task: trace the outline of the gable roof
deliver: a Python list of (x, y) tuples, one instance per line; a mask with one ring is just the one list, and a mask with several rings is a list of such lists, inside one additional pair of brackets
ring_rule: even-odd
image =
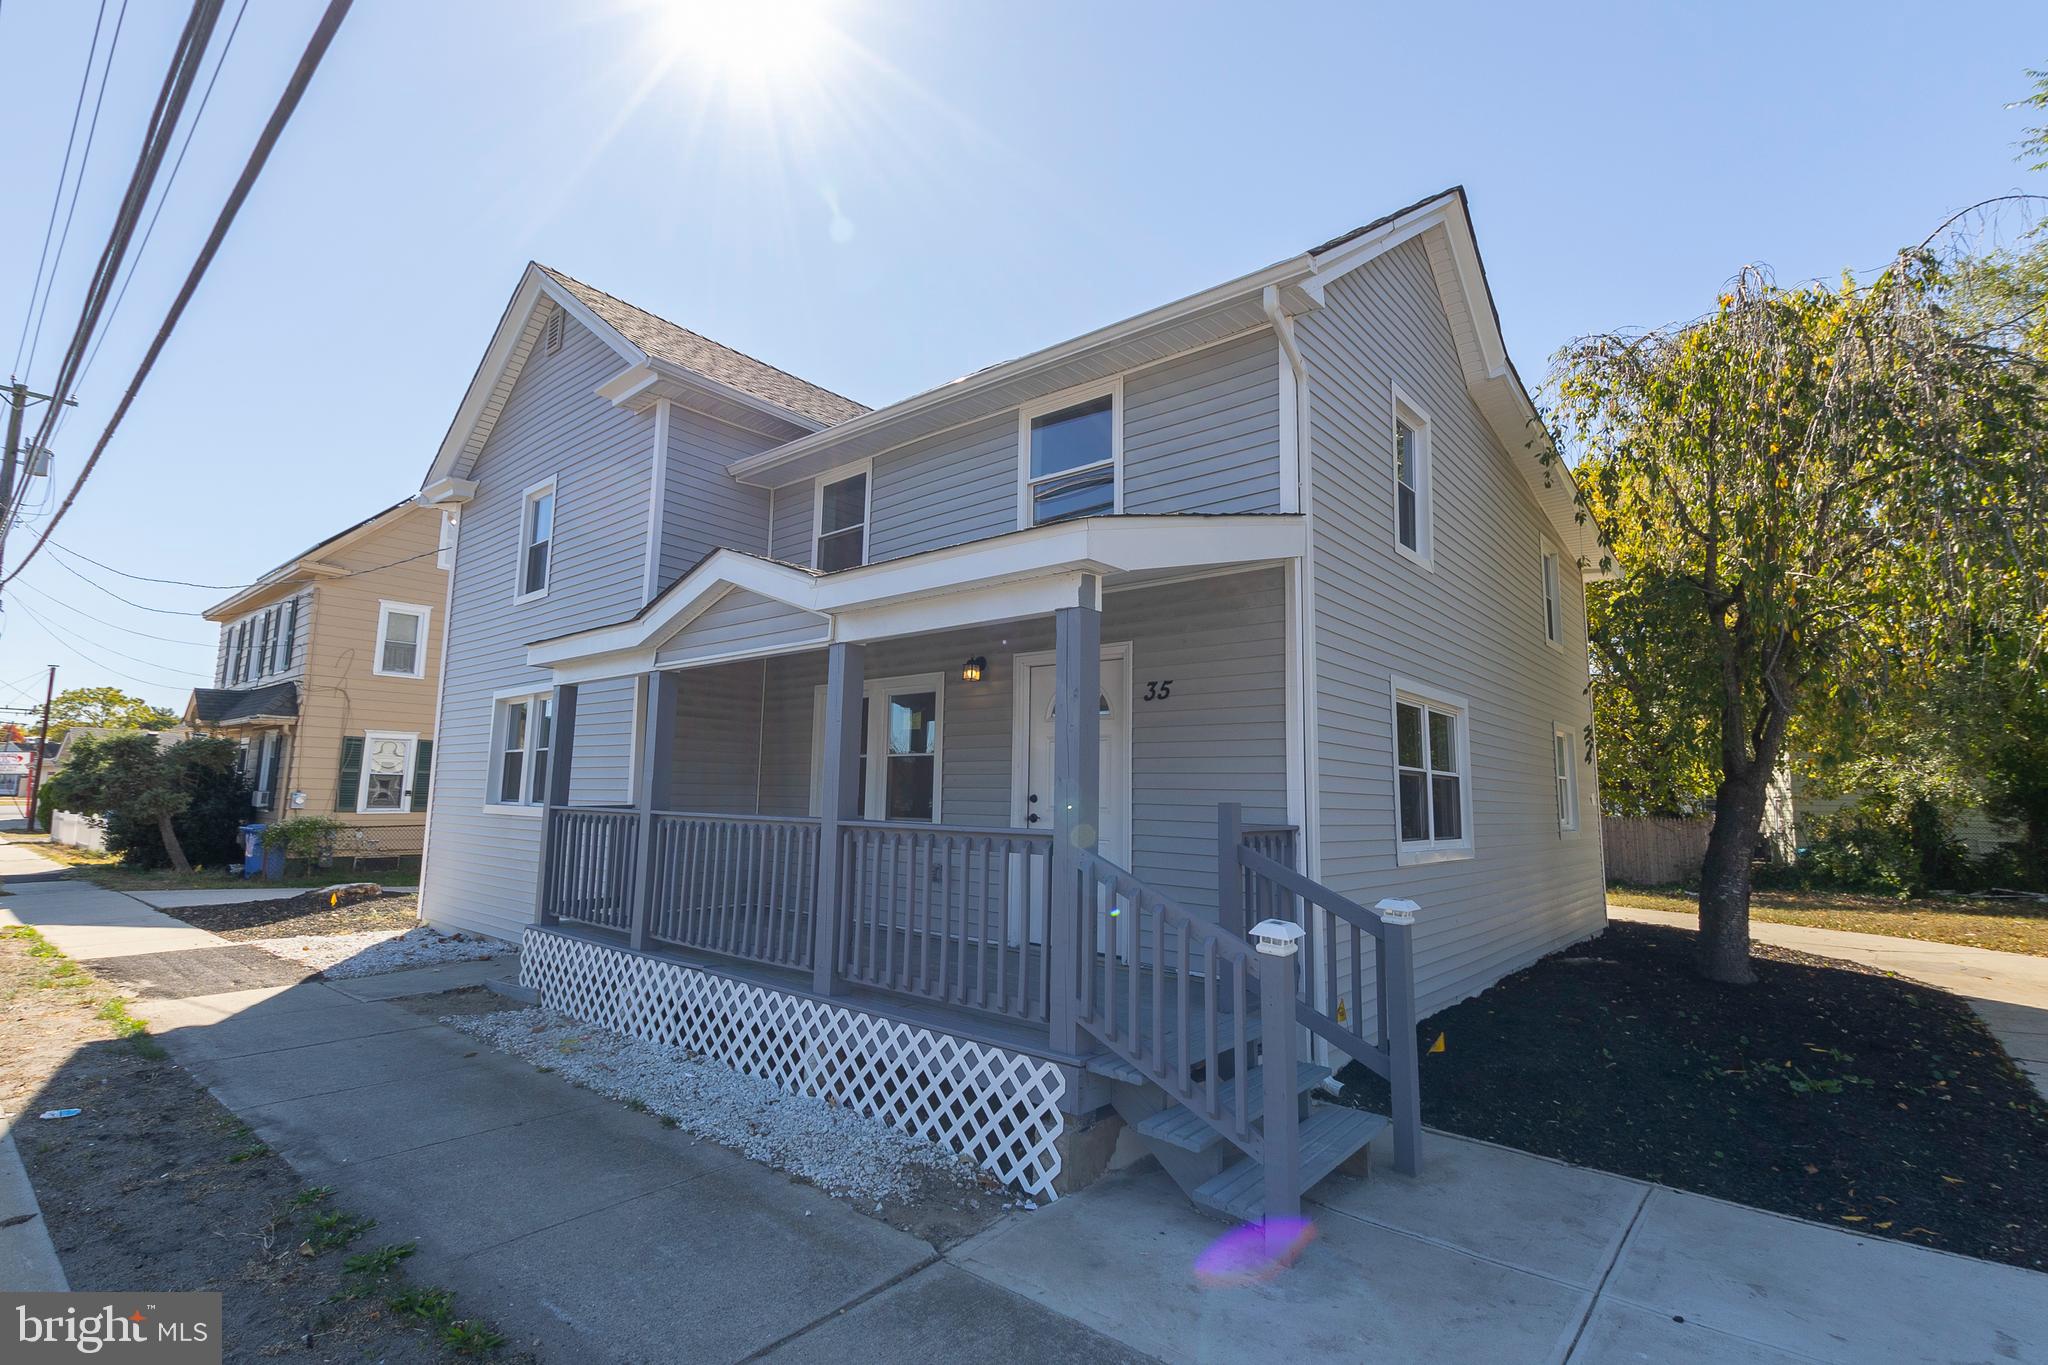
[(409, 514), (421, 510), (415, 498), (409, 497), (353, 524), (298, 553), (260, 576), (255, 582), (200, 612), (205, 619), (218, 621), (235, 615), (259, 602), (271, 591), (293, 580), (294, 573), (309, 561), (373, 534)]
[(714, 415), (764, 426), (770, 436), (786, 439), (844, 422), (867, 412), (865, 406), (691, 331), (552, 268), (530, 261), (503, 314), (421, 487), (432, 488), (446, 480), (468, 478), (545, 325), (553, 303), (617, 354), (623, 370), (598, 391), (615, 402), (633, 402), (679, 385)]
[(648, 356), (694, 372), (808, 418), (824, 427), (834, 425), (870, 411), (866, 406), (709, 339), (545, 265), (535, 267), (572, 294), (584, 306)]
[(237, 724), (259, 719), (293, 719), (299, 714), (297, 683), (288, 681), (253, 688), (237, 689), (198, 688), (193, 690), (186, 711), (187, 719), (214, 726)]

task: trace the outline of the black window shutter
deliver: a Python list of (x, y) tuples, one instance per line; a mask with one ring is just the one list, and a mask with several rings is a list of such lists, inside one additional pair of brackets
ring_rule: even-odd
[(414, 812), (424, 812), (427, 808), (428, 797), (432, 768), (433, 740), (421, 740), (417, 742), (410, 810)]
[(354, 813), (357, 809), (357, 798), (360, 785), (365, 739), (361, 736), (345, 736), (342, 741), (340, 768), (335, 806), (337, 812)]
[(282, 656), (281, 671), (289, 670), (292, 666), (295, 649), (299, 609), (299, 599), (295, 597), (289, 601), (286, 619)]

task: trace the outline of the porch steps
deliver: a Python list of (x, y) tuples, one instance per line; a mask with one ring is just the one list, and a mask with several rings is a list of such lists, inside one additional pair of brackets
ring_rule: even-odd
[[(1136, 1124), (1137, 1134), (1151, 1142), (1161, 1143), (1192, 1153), (1201, 1153), (1226, 1140), (1223, 1131), (1184, 1104), (1175, 1104)], [(1255, 1123), (1263, 1116), (1265, 1103), (1264, 1066), (1251, 1068), (1244, 1076), (1248, 1123)], [(1295, 1093), (1303, 1095), (1332, 1074), (1329, 1068), (1300, 1061), (1296, 1066)], [(1234, 1102), (1238, 1093), (1237, 1081), (1219, 1082), (1219, 1099), (1224, 1111), (1223, 1123), (1234, 1126)]]
[[(1130, 1085), (1146, 1085), (1151, 1080), (1134, 1064), (1106, 1046), (1084, 1062), (1085, 1069), (1104, 1078)], [(1234, 1015), (1224, 1014), (1218, 1018), (1219, 1059), (1234, 1056), (1237, 1038)], [(1185, 1054), (1193, 1061), (1198, 1062), (1206, 1055), (1206, 1037), (1201, 1019), (1190, 1019)], [(1245, 1019), (1244, 1036), (1248, 1048), (1261, 1038), (1262, 1021), (1256, 1014)], [(1169, 1031), (1165, 1052), (1173, 1056), (1180, 1055), (1181, 1047), (1176, 1034)], [(1148, 1012), (1141, 1020), (1144, 1037), (1150, 1038), (1150, 1020)]]
[[(1385, 1116), (1343, 1106), (1312, 1104), (1309, 1116), (1300, 1124), (1301, 1190), (1306, 1192), (1367, 1146), (1389, 1122)], [(1256, 1221), (1262, 1216), (1264, 1201), (1264, 1170), (1261, 1162), (1248, 1158), (1238, 1161), (1189, 1193), (1194, 1204), (1208, 1212), (1240, 1223)]]

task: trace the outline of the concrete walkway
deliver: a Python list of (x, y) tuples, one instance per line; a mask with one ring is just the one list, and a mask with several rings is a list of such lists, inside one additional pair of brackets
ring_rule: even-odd
[(1870, 1239), (1439, 1134), (1429, 1137), (1425, 1177), (1326, 1182), (1311, 1207), (1320, 1235), (1297, 1268), (1262, 1286), (1204, 1287), (1192, 1266), (1222, 1228), (1197, 1215), (1159, 1171), (1128, 1171), (1034, 1213), (1011, 1215), (957, 1246), (937, 1248), (725, 1149), (698, 1141), (491, 1050), (389, 1000), (480, 978), (504, 964), (461, 964), (349, 981), (236, 985), (240, 968), (143, 905), (78, 883), (15, 881), (1, 906), (95, 968), (144, 976), (154, 993), (137, 1006), (175, 1056), (310, 1181), (338, 1187), (337, 1203), (378, 1218), (377, 1240), (420, 1242), (408, 1269), (422, 1283), (443, 1285), (548, 1360), (837, 1361), (878, 1358), (986, 1362), (1240, 1359), (1250, 1354), (1323, 1360), (1536, 1362), (1973, 1360), (2048, 1361), (2048, 1276)]
[[(2048, 958), (1918, 940), (1751, 920), (1752, 939), (1818, 955), (1853, 961), (1946, 989), (1966, 999), (2042, 1093), (2048, 1096)], [(1610, 905), (1611, 918), (1696, 930), (1697, 916)]]

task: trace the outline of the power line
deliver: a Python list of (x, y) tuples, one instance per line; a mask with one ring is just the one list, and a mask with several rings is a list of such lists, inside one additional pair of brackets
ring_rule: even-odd
[[(108, 292), (132, 239), (141, 209), (169, 146), (169, 141), (198, 72), (198, 64), (216, 23), (222, 0), (196, 0), (180, 35), (155, 104), (146, 124), (142, 143), (113, 224), (85, 290), (79, 316), (51, 389), (52, 397), (29, 449), (46, 448), (57, 416), (75, 384), (77, 370), (107, 302)], [(0, 522), (0, 538), (9, 528)]]
[[(191, 686), (162, 679), (143, 678), (108, 665), (81, 647), (73, 640), (22, 604), (17, 603), (26, 614), (59, 642), (99, 669), (121, 678), (147, 686), (161, 687)], [(203, 677), (207, 675), (194, 672), (186, 676)]]
[[(16, 590), (30, 592), (45, 601), (50, 606), (81, 616), (90, 615), (59, 599), (36, 585), (18, 584)], [(205, 641), (191, 641), (159, 636), (130, 627), (116, 625), (112, 622), (101, 623), (112, 625), (123, 633), (165, 643), (191, 645), (195, 647), (205, 647)]]
[(54, 234), (56, 219), (68, 174), (84, 100), (98, 48), (98, 40), (103, 23), (106, 0), (101, 0), (87, 60), (83, 71), (58, 182), (54, 192), (36, 272), (13, 365), (14, 374), (19, 374), (31, 323), (36, 315), (36, 299), (41, 291), (50, 243)]
[(25, 604), (17, 604), (25, 614), (52, 635), (76, 646), (77, 640), (85, 640), (96, 648), (104, 649), (118, 657), (154, 668), (160, 668), (169, 672), (196, 677), (210, 676), (198, 670), (188, 670), (164, 664), (157, 660), (129, 654), (106, 645), (102, 642), (88, 639), (81, 634), (68, 636), (60, 635), (57, 628)]
[[(35, 556), (67, 512), (105, 450), (160, 355), (292, 115), (353, 1), (331, 0), (197, 258), (108, 423), (59, 506), (53, 512), (28, 554), (0, 582), (0, 588), (12, 581)], [(200, 27), (201, 7), (214, 14), (219, 0), (196, 0), (193, 27)], [(109, 252), (117, 269), (125, 237), (118, 244), (110, 238)], [(91, 322), (97, 320), (97, 308), (80, 322), (89, 337)], [(70, 377), (67, 372), (56, 391), (61, 394)], [(202, 25), (210, 33), (211, 22)], [(133, 219), (126, 226), (132, 232)]]
[(82, 560), (99, 568), (131, 580), (157, 584), (188, 587), (209, 590), (239, 590), (255, 585), (251, 583), (225, 584), (213, 584), (144, 576), (121, 570), (54, 541), (49, 542), (51, 550)]
[(169, 197), (213, 90), (248, 7), (249, 0), (243, 0), (225, 39), (219, 55), (167, 177), (149, 222), (143, 233), (120, 286), (107, 313), (100, 333), (80, 370), (78, 383), (82, 386), (106, 338), (145, 253), (157, 222)]
[(195, 618), (203, 618), (202, 612), (188, 610), (159, 608), (136, 602), (117, 593), (87, 576), (60, 557), (55, 557), (52, 562), (98, 591), (129, 607), (158, 614)]
[(98, 122), (125, 18), (127, 0), (122, 0), (104, 64), (85, 141), (81, 151), (78, 174), (72, 185), (71, 199), (50, 265), (48, 282), (30, 339), (25, 369), (32, 370), (44, 320), (52, 296), (87, 171)]

